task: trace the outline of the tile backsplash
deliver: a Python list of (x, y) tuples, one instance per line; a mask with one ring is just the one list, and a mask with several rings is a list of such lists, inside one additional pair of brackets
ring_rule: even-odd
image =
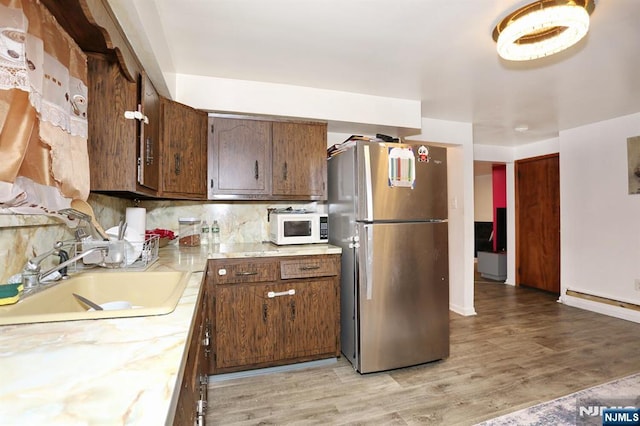
[[(106, 229), (117, 225), (125, 215), (126, 208), (136, 205), (147, 209), (146, 221), (147, 229), (161, 228), (168, 229), (178, 233), (178, 219), (184, 217), (195, 217), (211, 223), (216, 219), (220, 226), (220, 238), (223, 243), (259, 242), (268, 240), (268, 208), (303, 208), (313, 211), (327, 213), (326, 203), (318, 202), (237, 202), (155, 201), (147, 200), (136, 203), (132, 200), (92, 193), (88, 201), (92, 207), (99, 223)], [(56, 219), (44, 216), (26, 215), (0, 215), (0, 283), (4, 283), (10, 276), (20, 273), (33, 252), (42, 253), (52, 248), (54, 243), (59, 240), (68, 240), (73, 238), (73, 229), (69, 229), (64, 223)], [(54, 259), (47, 261), (52, 263)]]
[(208, 203), (165, 201), (148, 201), (140, 203), (140, 207), (145, 207), (147, 211), (147, 229), (159, 228), (168, 229), (178, 232), (178, 219), (184, 217), (193, 217), (205, 220), (210, 224), (216, 219), (220, 227), (220, 239), (222, 243), (239, 243), (267, 241), (269, 237), (268, 232), (268, 208), (303, 208), (308, 210), (326, 213), (327, 209), (325, 204), (316, 202), (302, 203), (298, 202), (294, 203), (236, 202), (212, 202)]

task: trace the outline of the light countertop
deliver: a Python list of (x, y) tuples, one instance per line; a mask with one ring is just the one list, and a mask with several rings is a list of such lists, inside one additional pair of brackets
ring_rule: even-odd
[(279, 247), (269, 243), (218, 245), (217, 246), (177, 247), (174, 243), (160, 250), (159, 259), (147, 271), (191, 271), (191, 277), (175, 310), (171, 314), (145, 317), (74, 321), (0, 326), (0, 422), (4, 425), (44, 424), (49, 425), (159, 425), (171, 422), (177, 399), (196, 302), (208, 258), (230, 258), (330, 254), (341, 254), (341, 248), (324, 244)]

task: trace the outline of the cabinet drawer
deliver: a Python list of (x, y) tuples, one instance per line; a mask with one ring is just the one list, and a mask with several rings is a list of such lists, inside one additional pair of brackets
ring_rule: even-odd
[(243, 261), (240, 263), (214, 263), (213, 275), (216, 284), (247, 283), (270, 281), (274, 281), (278, 279), (278, 263), (273, 261), (263, 262)]
[(280, 264), (280, 269), (281, 279), (290, 279), (316, 277), (334, 276), (339, 274), (339, 257), (335, 256), (314, 256), (313, 258), (301, 259), (282, 260)]

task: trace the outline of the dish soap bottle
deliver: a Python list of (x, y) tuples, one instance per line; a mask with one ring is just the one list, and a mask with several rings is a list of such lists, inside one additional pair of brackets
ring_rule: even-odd
[(209, 237), (210, 229), (208, 224), (206, 220), (205, 219), (202, 223), (201, 230), (201, 244), (206, 245), (209, 243)]
[(214, 244), (220, 244), (220, 228), (217, 220), (214, 220), (212, 225), (211, 226), (211, 243)]

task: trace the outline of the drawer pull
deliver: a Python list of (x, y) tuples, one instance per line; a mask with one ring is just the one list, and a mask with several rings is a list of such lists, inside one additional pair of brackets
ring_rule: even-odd
[(315, 265), (313, 266), (304, 266), (299, 269), (303, 271), (315, 270), (320, 269), (320, 267), (319, 265)]
[(246, 271), (244, 272), (238, 272), (234, 275), (239, 276), (251, 276), (256, 275), (259, 273), (255, 271)]
[(295, 295), (295, 289), (289, 289), (291, 290), (280, 292), (275, 292), (271, 291), (267, 293), (267, 297), (270, 298), (289, 295)]

